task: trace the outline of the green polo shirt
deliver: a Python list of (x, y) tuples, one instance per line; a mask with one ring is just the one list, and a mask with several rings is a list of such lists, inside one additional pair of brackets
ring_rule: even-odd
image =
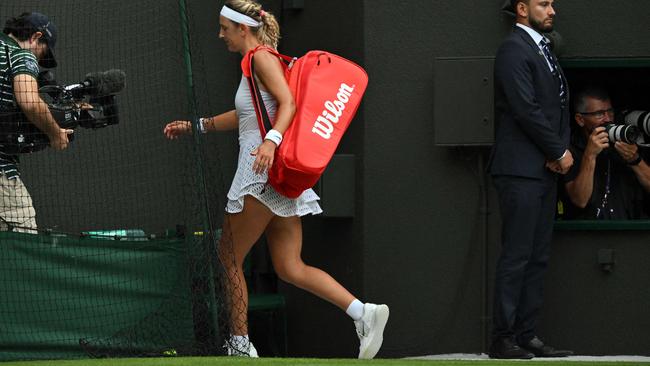
[[(16, 75), (25, 74), (37, 78), (39, 71), (38, 61), (34, 54), (27, 50), (23, 49), (17, 44), (15, 40), (0, 32), (0, 110), (15, 110), (14, 93), (12, 80)], [(16, 178), (19, 174), (18, 165), (18, 156), (5, 154), (0, 147), (0, 171), (10, 179)]]

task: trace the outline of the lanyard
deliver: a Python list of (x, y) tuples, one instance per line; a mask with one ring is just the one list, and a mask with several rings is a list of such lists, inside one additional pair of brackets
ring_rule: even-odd
[(607, 160), (607, 165), (606, 180), (605, 191), (601, 200), (601, 206), (596, 209), (596, 219), (600, 219), (602, 213), (604, 217), (604, 215), (608, 205), (608, 199), (610, 192), (611, 167), (611, 159), (608, 155)]

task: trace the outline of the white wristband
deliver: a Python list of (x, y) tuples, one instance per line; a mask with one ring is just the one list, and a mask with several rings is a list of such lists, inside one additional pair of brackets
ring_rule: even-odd
[(281, 133), (274, 129), (270, 129), (267, 133), (264, 139), (266, 140), (270, 140), (278, 146), (281, 144), (283, 138)]
[(198, 123), (199, 131), (204, 134), (208, 132), (206, 128), (205, 123), (206, 119), (204, 118), (199, 118), (199, 125)]

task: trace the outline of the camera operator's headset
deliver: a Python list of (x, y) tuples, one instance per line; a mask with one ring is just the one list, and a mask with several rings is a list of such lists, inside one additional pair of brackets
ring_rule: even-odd
[[(30, 153), (42, 150), (49, 145), (49, 138), (33, 124), (27, 118), (18, 106), (15, 100), (15, 95), (12, 94), (13, 109), (0, 110), (0, 149), (6, 154), (13, 155), (23, 153)], [(13, 85), (13, 76), (12, 71), (13, 67), (10, 56), (9, 47), (5, 44), (5, 53), (8, 65), (7, 74), (7, 78), (10, 85)]]

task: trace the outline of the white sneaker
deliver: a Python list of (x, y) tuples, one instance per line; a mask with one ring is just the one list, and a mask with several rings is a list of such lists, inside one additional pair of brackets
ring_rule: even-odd
[(239, 344), (240, 342), (234, 341), (231, 339), (224, 344), (224, 348), (226, 348), (226, 354), (229, 356), (243, 357), (258, 358), (258, 354), (252, 342), (245, 342), (248, 344)]
[(359, 354), (358, 359), (372, 359), (378, 353), (383, 341), (383, 332), (389, 317), (389, 309), (387, 305), (379, 305), (368, 303), (364, 304), (364, 310), (362, 318), (355, 322), (356, 331), (360, 340)]

